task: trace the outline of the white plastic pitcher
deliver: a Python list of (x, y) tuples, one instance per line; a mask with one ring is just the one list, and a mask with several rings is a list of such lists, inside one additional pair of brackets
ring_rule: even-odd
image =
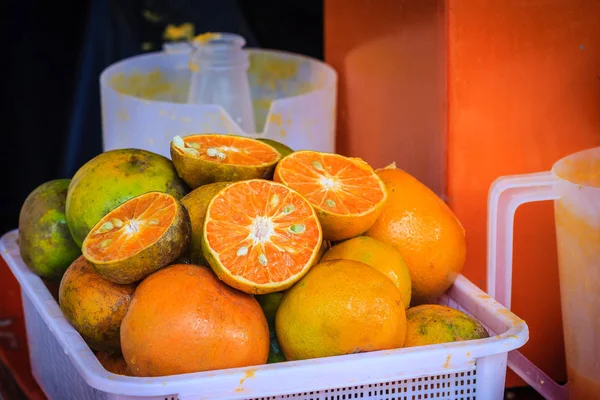
[(510, 309), (512, 269), (513, 223), (515, 211), (521, 204), (539, 201), (554, 200), (554, 208), (559, 268), (562, 315), (569, 385), (560, 386), (517, 351), (509, 352), (508, 365), (522, 378), (547, 399), (600, 400), (600, 146), (573, 154), (556, 162), (551, 171), (538, 173), (501, 177), (494, 182), (490, 190), (488, 205), (488, 293)]
[(191, 45), (185, 43), (166, 46), (164, 51), (137, 56), (115, 63), (104, 70), (100, 77), (103, 136), (103, 150), (131, 147), (145, 149), (169, 157), (169, 143), (173, 137), (199, 133), (213, 133), (234, 134), (260, 138), (269, 138), (283, 143), (295, 150), (306, 149), (328, 152), (335, 152), (335, 119), (337, 74), (329, 65), (308, 57), (279, 51), (246, 49), (250, 63), (248, 75), (256, 128), (259, 133), (244, 131), (236, 121), (220, 105), (204, 104), (188, 104), (188, 95), (192, 73), (189, 65)]

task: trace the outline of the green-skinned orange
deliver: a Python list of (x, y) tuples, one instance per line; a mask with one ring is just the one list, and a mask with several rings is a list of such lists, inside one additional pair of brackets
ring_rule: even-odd
[(74, 176), (69, 186), (66, 203), (66, 214), (68, 226), (77, 245), (81, 246), (87, 234), (96, 223), (109, 212), (133, 197), (152, 191), (166, 192), (179, 199), (187, 193), (188, 189), (184, 183), (177, 175), (175, 168), (170, 160), (158, 154), (138, 149), (117, 149), (100, 154), (82, 166)]
[(19, 238), (18, 242), (21, 255), (26, 265), (36, 274), (52, 281), (60, 279), (64, 272), (69, 266), (81, 253), (80, 249), (74, 241), (70, 233), (66, 222), (65, 207), (69, 179), (59, 179), (44, 183), (31, 192), (23, 204), (19, 216)]
[(414, 307), (407, 310), (406, 314), (407, 322), (407, 334), (405, 343), (405, 347), (410, 347), (477, 339), (486, 338), (490, 335), (482, 324), (476, 319), (466, 314), (459, 310), (445, 306), (434, 304), (427, 304)]

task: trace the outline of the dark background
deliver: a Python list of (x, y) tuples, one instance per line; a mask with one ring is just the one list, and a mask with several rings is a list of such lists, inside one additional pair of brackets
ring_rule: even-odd
[[(117, 61), (143, 52), (141, 43), (151, 43), (155, 51), (161, 49), (163, 32), (167, 24), (194, 23), (196, 34), (209, 31), (233, 32), (244, 36), (248, 46), (285, 50), (323, 59), (323, 0), (307, 0), (299, 2), (268, 0), (105, 0), (61, 1), (35, 0), (2, 2), (2, 24), (5, 56), (3, 78), (2, 137), (0, 173), (4, 176), (0, 199), (0, 234), (17, 227), (20, 207), (25, 198), (36, 186), (51, 179), (71, 177), (81, 165), (102, 151), (99, 88), (98, 77), (104, 68)], [(151, 13), (155, 18), (147, 19), (144, 11)]]

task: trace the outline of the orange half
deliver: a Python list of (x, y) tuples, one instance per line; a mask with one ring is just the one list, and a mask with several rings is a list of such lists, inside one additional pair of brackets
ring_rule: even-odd
[(219, 192), (212, 200), (207, 209), (203, 232), (204, 239), (202, 245), (204, 255), (212, 268), (221, 280), (233, 287), (250, 294), (262, 294), (284, 290), (290, 287), (304, 275), (317, 260), (322, 242), (322, 232), (318, 217), (308, 201), (295, 191), (281, 184), (264, 180), (257, 179), (234, 183)]
[(256, 139), (240, 136), (221, 134), (200, 134), (183, 137), (175, 136), (171, 143), (171, 156), (176, 169), (179, 175), (192, 189), (205, 184), (223, 181), (236, 181), (257, 178), (271, 178), (276, 163), (281, 159), (280, 153), (271, 146)]
[(174, 145), (179, 149), (193, 157), (204, 160), (222, 164), (241, 165), (259, 165), (265, 163), (270, 163), (278, 159), (278, 154), (259, 140), (231, 135), (213, 134), (206, 134), (204, 135), (194, 135), (174, 140)]
[(335, 241), (346, 239), (362, 234), (372, 225), (380, 214), (387, 197), (385, 185), (369, 165), (360, 159), (345, 157), (341, 155), (311, 151), (299, 151), (289, 155), (281, 160), (275, 169), (274, 180), (282, 183), (302, 194), (316, 209), (323, 228), (324, 239)]
[(99, 221), (88, 234), (83, 242), (82, 253), (95, 270), (106, 278), (116, 283), (132, 283), (169, 264), (183, 253), (190, 241), (191, 224), (186, 210), (179, 201), (167, 193), (149, 192), (129, 200), (110, 212)]

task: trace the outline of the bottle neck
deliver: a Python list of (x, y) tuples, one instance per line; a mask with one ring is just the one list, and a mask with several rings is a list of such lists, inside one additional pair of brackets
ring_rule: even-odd
[(190, 56), (190, 69), (195, 72), (213, 70), (224, 70), (242, 68), (247, 71), (249, 64), (248, 54), (242, 49), (245, 44), (244, 38), (238, 35), (228, 33), (202, 34), (193, 41), (194, 48)]

